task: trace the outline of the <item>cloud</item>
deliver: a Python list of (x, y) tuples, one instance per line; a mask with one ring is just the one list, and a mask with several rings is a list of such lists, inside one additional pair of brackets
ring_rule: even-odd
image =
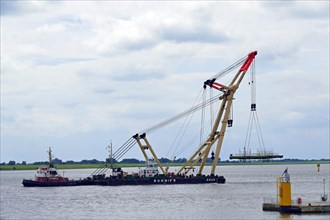
[(35, 1), (30, 1), (10, 0), (4, 0), (2, 1), (1, 2), (1, 15), (4, 16), (19, 16), (23, 14), (33, 13), (40, 12), (46, 9), (45, 7), (57, 5), (58, 3), (59, 2), (55, 2)]
[(84, 44), (92, 48), (96, 48), (97, 52), (103, 54), (113, 54), (122, 52), (122, 50), (139, 50), (151, 47), (155, 44), (155, 40), (153, 35), (149, 31), (138, 24), (134, 21), (130, 20), (117, 19), (109, 16), (96, 16), (98, 17), (87, 18), (89, 23), (92, 23), (94, 35), (93, 37), (84, 41)]
[(159, 67), (153, 66), (144, 66), (138, 65), (136, 66), (118, 68), (118, 70), (114, 70), (114, 71), (119, 74), (113, 77), (113, 80), (122, 81), (145, 81), (149, 79), (163, 79), (165, 74), (162, 71)]
[(47, 65), (51, 66), (64, 64), (67, 63), (74, 63), (85, 62), (94, 60), (94, 58), (83, 58), (65, 57), (58, 58), (54, 57), (49, 57), (45, 56), (47, 57), (36, 57), (33, 59), (30, 60), (34, 63), (33, 64), (38, 66), (41, 65)]
[(325, 18), (329, 17), (329, 2), (325, 1), (316, 2), (310, 1), (289, 1), (291, 2), (285, 1), (269, 1), (265, 2), (262, 2), (261, 5), (265, 7), (271, 11), (279, 13), (282, 13), (283, 18), (284, 18), (283, 14), (287, 15), (288, 16), (306, 20), (309, 19), (314, 19)]
[(133, 15), (130, 19), (125, 18), (125, 19), (101, 15), (94, 17), (88, 16), (84, 18), (88, 23), (92, 24), (95, 34), (92, 38), (85, 40), (85, 44), (90, 47), (96, 47), (98, 52), (102, 54), (112, 55), (126, 51), (133, 51), (137, 50), (150, 49), (158, 45), (162, 41), (173, 41), (177, 43), (187, 43), (191, 42), (208, 43), (223, 42), (229, 39), (224, 32), (219, 31), (206, 23), (193, 14), (194, 10), (183, 13), (173, 14), (172, 9), (167, 8), (163, 11), (148, 11), (145, 13), (137, 15)]
[(21, 10), (19, 3), (19, 1), (1, 1), (1, 15), (5, 15), (16, 14)]
[(281, 118), (281, 120), (285, 122), (290, 122), (304, 119), (305, 118), (305, 114), (301, 112), (288, 112), (286, 113)]
[(38, 32), (45, 33), (53, 34), (59, 32), (64, 31), (66, 28), (63, 24), (59, 23), (55, 24), (48, 24), (38, 28), (37, 29)]
[[(33, 1), (22, 4), (16, 2), (0, 1), (4, 6), (1, 19), (1, 129), (2, 160), (6, 160), (21, 148), (36, 145), (40, 150), (43, 145), (53, 142), (63, 146), (67, 143), (81, 143), (81, 152), (89, 152), (90, 146), (83, 139), (95, 140), (94, 146), (102, 146), (109, 141), (109, 136), (115, 137), (118, 146), (134, 133), (151, 126), (191, 107), (205, 80), (253, 50), (259, 51), (256, 60), (257, 86), (257, 105), (264, 134), (274, 148), (287, 144), (287, 131), (293, 130), (293, 138), (297, 138), (299, 133), (318, 132), (310, 136), (305, 135), (305, 143), (320, 143), (317, 153), (305, 154), (306, 157), (323, 157), (328, 142), (329, 118), (329, 24), (327, 8), (328, 2), (232, 2), (164, 2), (160, 4), (151, 2), (85, 2), (66, 1), (54, 3)], [(231, 145), (240, 146), (240, 139), (245, 131), (250, 103), (250, 91), (247, 83), (248, 75), (235, 96), (235, 125), (228, 136)], [(151, 137), (157, 146), (164, 146), (158, 155), (165, 155), (170, 136), (174, 131), (172, 126), (166, 133), (166, 139), (156, 135)], [(288, 154), (303, 146), (300, 142), (291, 141), (292, 149), (280, 148)], [(74, 158), (73, 147), (62, 148)], [(218, 80), (226, 85), (233, 75)], [(104, 155), (100, 152), (97, 156), (103, 159)], [(38, 136), (38, 142), (32, 141)], [(22, 155), (18, 160), (24, 160)]]
[(211, 43), (218, 42), (222, 42), (228, 40), (227, 36), (223, 33), (214, 29), (205, 22), (205, 20), (201, 20), (190, 14), (185, 13), (183, 14), (178, 14), (175, 16), (171, 16), (166, 13), (157, 14), (151, 13), (144, 17), (147, 21), (148, 20), (154, 19), (153, 26), (154, 30), (158, 36), (162, 39), (166, 41), (174, 41), (180, 43), (198, 42), (205, 43), (209, 42)]

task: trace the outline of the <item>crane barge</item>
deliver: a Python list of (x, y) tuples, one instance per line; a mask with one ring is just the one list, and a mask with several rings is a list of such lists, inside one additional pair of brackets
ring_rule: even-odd
[[(135, 134), (118, 149), (113, 154), (111, 146), (111, 152), (109, 156), (110, 161), (117, 160), (120, 158), (137, 143), (146, 161), (146, 168), (136, 173), (129, 174), (123, 171), (122, 168), (112, 163), (105, 165), (97, 169), (87, 178), (75, 181), (71, 180), (70, 185), (137, 185), (160, 184), (197, 184), (216, 183), (223, 184), (227, 180), (222, 176), (216, 175), (215, 171), (217, 166), (227, 126), (231, 127), (233, 122), (230, 116), (234, 96), (251, 64), (254, 61), (257, 51), (253, 51), (246, 56), (213, 77), (205, 81), (203, 85), (204, 90), (208, 87), (220, 91), (219, 95), (188, 110), (170, 119), (160, 123), (155, 126), (140, 133)], [(220, 107), (216, 115), (211, 131), (206, 139), (180, 168), (175, 172), (170, 172), (169, 168), (161, 164), (152, 146), (147, 138), (147, 133), (155, 129), (165, 125), (194, 111), (201, 109), (208, 103), (212, 103), (219, 100), (221, 101)], [(222, 84), (216, 81), (219, 77), (227, 73), (233, 69), (241, 66), (228, 85)], [(215, 152), (212, 152), (212, 161), (211, 171), (208, 175), (203, 174), (203, 170), (206, 164), (212, 145), (216, 145)], [(30, 183), (23, 186), (52, 186), (52, 184), (42, 184), (29, 181)], [(197, 169), (197, 164), (199, 168), (196, 175), (189, 173), (193, 170)], [(106, 177), (106, 173), (110, 168), (111, 174)], [(64, 182), (62, 186), (67, 186)], [(58, 184), (53, 186), (60, 186)]]

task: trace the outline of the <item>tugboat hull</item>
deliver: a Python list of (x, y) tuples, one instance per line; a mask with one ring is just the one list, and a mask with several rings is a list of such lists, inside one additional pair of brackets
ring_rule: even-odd
[(82, 185), (78, 183), (80, 182), (75, 180), (71, 180), (64, 182), (41, 182), (33, 180), (23, 179), (22, 184), (26, 187), (48, 187), (65, 186), (71, 186)]
[(95, 181), (89, 179), (77, 180), (70, 180), (63, 182), (41, 182), (33, 180), (25, 179), (23, 179), (22, 183), (24, 187), (53, 187), (68, 186), (72, 186), (91, 185), (97, 185)]

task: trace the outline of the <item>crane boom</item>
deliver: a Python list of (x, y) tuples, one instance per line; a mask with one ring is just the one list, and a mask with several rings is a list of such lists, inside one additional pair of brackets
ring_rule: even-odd
[[(206, 80), (204, 83), (204, 89), (208, 86), (224, 93), (213, 97), (210, 101), (204, 102), (176, 116), (154, 126), (144, 131), (141, 135), (137, 134), (124, 143), (112, 156), (117, 160), (120, 158), (137, 143), (141, 150), (146, 161), (150, 160), (145, 150), (150, 150), (152, 156), (164, 175), (168, 175), (168, 167), (164, 168), (157, 157), (157, 156), (146, 137), (146, 131), (150, 132), (164, 126), (205, 106), (212, 103), (217, 99), (222, 100), (218, 113), (209, 136), (205, 142), (201, 144), (201, 145), (186, 162), (177, 172), (176, 175), (180, 174), (184, 169), (184, 174), (186, 174), (195, 167), (197, 163), (201, 161), (197, 175), (201, 175), (211, 148), (216, 141), (217, 143), (215, 153), (212, 153), (213, 162), (211, 172), (211, 176), (214, 176), (215, 171), (218, 161), (226, 129), (226, 124), (231, 125), (229, 117), (234, 95), (251, 64), (257, 54), (257, 51), (252, 51), (246, 58), (241, 59), (218, 74), (211, 79)], [(222, 84), (217, 82), (216, 81), (218, 77), (227, 73), (242, 64), (242, 65), (228, 86)], [(104, 172), (108, 169), (108, 165), (104, 168), (100, 168), (94, 172)]]
[[(178, 174), (184, 170), (185, 173), (188, 173), (190, 169), (193, 169), (196, 164), (201, 160), (201, 163), (198, 172), (199, 176), (202, 172), (204, 167), (211, 148), (216, 141), (218, 141), (215, 152), (211, 171), (211, 175), (214, 175), (220, 154), (220, 153), (226, 130), (226, 125), (229, 118), (230, 111), (232, 104), (234, 95), (246, 73), (254, 59), (257, 54), (257, 51), (252, 51), (254, 52), (249, 53), (243, 64), (232, 80), (228, 86), (223, 85), (219, 83), (215, 82), (216, 78), (208, 80), (204, 82), (204, 89), (207, 86), (214, 88), (223, 92), (223, 95), (219, 98), (222, 99), (219, 111), (214, 124), (211, 132), (208, 138), (193, 154), (187, 161), (179, 170), (177, 173)], [(220, 128), (220, 122), (222, 123)]]

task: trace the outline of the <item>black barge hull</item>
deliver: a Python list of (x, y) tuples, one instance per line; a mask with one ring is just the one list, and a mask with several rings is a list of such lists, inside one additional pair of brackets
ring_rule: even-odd
[(162, 177), (140, 178), (128, 178), (116, 179), (110, 178), (103, 180), (100, 181), (98, 185), (120, 186), (121, 185), (154, 185), (175, 184), (204, 184), (213, 183), (224, 184), (226, 180), (223, 176), (212, 176), (214, 177), (208, 176), (199, 176), (195, 177), (191, 177), (187, 178), (181, 177)]
[(71, 180), (64, 182), (36, 182), (38, 181), (24, 179), (22, 183), (24, 187), (50, 187), (71, 186), (94, 185), (111, 186), (134, 185), (147, 185), (182, 184), (204, 184), (213, 183), (224, 184), (227, 180), (222, 176), (206, 176), (184, 177), (176, 177), (156, 176), (158, 177), (130, 178), (113, 178), (109, 177), (104, 179), (95, 179), (89, 178), (81, 180)]

